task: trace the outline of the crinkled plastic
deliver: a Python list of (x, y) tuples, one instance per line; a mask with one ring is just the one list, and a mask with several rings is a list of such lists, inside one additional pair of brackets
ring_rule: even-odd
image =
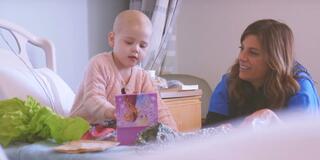
[(102, 125), (100, 124), (95, 124), (97, 125), (92, 125), (90, 129), (83, 135), (81, 139), (84, 140), (106, 140), (115, 141), (116, 139), (116, 130), (114, 128), (110, 128)]
[(26, 101), (21, 100), (17, 98), (0, 101), (0, 144), (6, 146), (12, 142), (16, 141), (33, 142), (40, 140), (49, 139), (54, 139), (58, 143), (74, 140), (80, 139), (83, 134), (89, 129), (89, 123), (83, 119), (79, 117), (71, 118), (65, 118), (58, 115), (46, 107), (42, 106), (35, 100), (31, 97), (28, 97)]
[(241, 125), (235, 128), (230, 124), (225, 124), (215, 127), (201, 129), (194, 132), (182, 132), (184, 133), (177, 132), (168, 127), (163, 124), (159, 123), (156, 125), (147, 128), (141, 132), (138, 136), (137, 144), (167, 143), (174, 142), (178, 140), (183, 140), (195, 137), (201, 137), (212, 136), (220, 134), (226, 134), (234, 130), (243, 128), (254, 129), (259, 129), (271, 126), (271, 125), (276, 124), (283, 123), (279, 118), (272, 110), (268, 109), (261, 109), (250, 115), (245, 118)]
[(181, 133), (176, 131), (163, 124), (159, 123), (155, 125), (147, 128), (138, 134), (137, 144), (152, 144), (156, 143), (159, 144), (170, 143), (178, 141), (192, 138), (197, 137), (202, 137), (215, 135), (222, 134), (226, 134), (230, 132), (233, 128), (231, 126), (227, 125), (222, 125), (218, 127), (206, 128), (193, 132), (187, 132)]
[(263, 128), (276, 124), (282, 123), (282, 121), (280, 119), (272, 110), (268, 109), (261, 109), (246, 117), (243, 122), (242, 122), (240, 127), (244, 127), (248, 128), (257, 129)]
[(137, 142), (135, 143), (140, 144), (146, 144), (155, 142), (158, 143), (164, 143), (172, 141), (174, 141), (179, 135), (180, 134), (167, 126), (161, 123), (157, 123), (156, 125), (149, 127), (148, 127), (138, 134)]

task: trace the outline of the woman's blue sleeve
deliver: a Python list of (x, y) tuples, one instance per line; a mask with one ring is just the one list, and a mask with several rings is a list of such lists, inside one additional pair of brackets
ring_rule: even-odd
[(222, 79), (218, 84), (212, 94), (211, 97), (209, 108), (209, 112), (213, 112), (228, 116), (229, 116), (228, 90), (228, 84), (227, 84), (229, 77), (228, 79), (228, 75), (224, 75), (222, 78)]
[(300, 90), (293, 96), (289, 99), (288, 104), (288, 109), (291, 110), (303, 110), (313, 114), (318, 114), (319, 112), (319, 105), (320, 107), (319, 101), (319, 97), (317, 93), (317, 91), (312, 80), (307, 77), (300, 77), (302, 78), (298, 78), (297, 80), (300, 86)]

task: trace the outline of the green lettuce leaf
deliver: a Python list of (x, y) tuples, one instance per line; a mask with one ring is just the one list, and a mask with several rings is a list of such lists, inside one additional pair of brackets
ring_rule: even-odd
[(41, 105), (41, 104), (31, 97), (28, 97), (26, 101), (21, 100), (16, 98), (5, 100), (0, 101), (0, 144), (6, 146), (15, 141), (32, 142), (48, 139), (54, 139), (58, 143), (62, 143), (67, 141), (76, 140), (80, 139), (83, 134), (89, 129), (89, 123), (83, 119), (79, 117), (66, 118), (56, 114), (51, 110), (47, 107)]

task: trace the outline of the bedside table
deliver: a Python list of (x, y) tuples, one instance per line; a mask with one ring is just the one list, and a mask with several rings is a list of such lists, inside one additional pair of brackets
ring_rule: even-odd
[(167, 105), (175, 120), (177, 124), (178, 130), (182, 132), (186, 132), (193, 131), (197, 130), (201, 128), (201, 100), (202, 92), (201, 90), (179, 91), (173, 91), (167, 90), (163, 89), (165, 90), (160, 90), (160, 95), (165, 105)]

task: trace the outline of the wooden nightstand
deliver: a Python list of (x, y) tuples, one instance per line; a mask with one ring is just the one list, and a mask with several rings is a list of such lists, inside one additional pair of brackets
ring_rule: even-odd
[(177, 124), (179, 131), (184, 132), (194, 131), (200, 129), (201, 127), (201, 102), (200, 97), (201, 99), (202, 92), (201, 90), (183, 91), (179, 91), (161, 90), (160, 93), (161, 98), (165, 105), (167, 105), (173, 116)]

